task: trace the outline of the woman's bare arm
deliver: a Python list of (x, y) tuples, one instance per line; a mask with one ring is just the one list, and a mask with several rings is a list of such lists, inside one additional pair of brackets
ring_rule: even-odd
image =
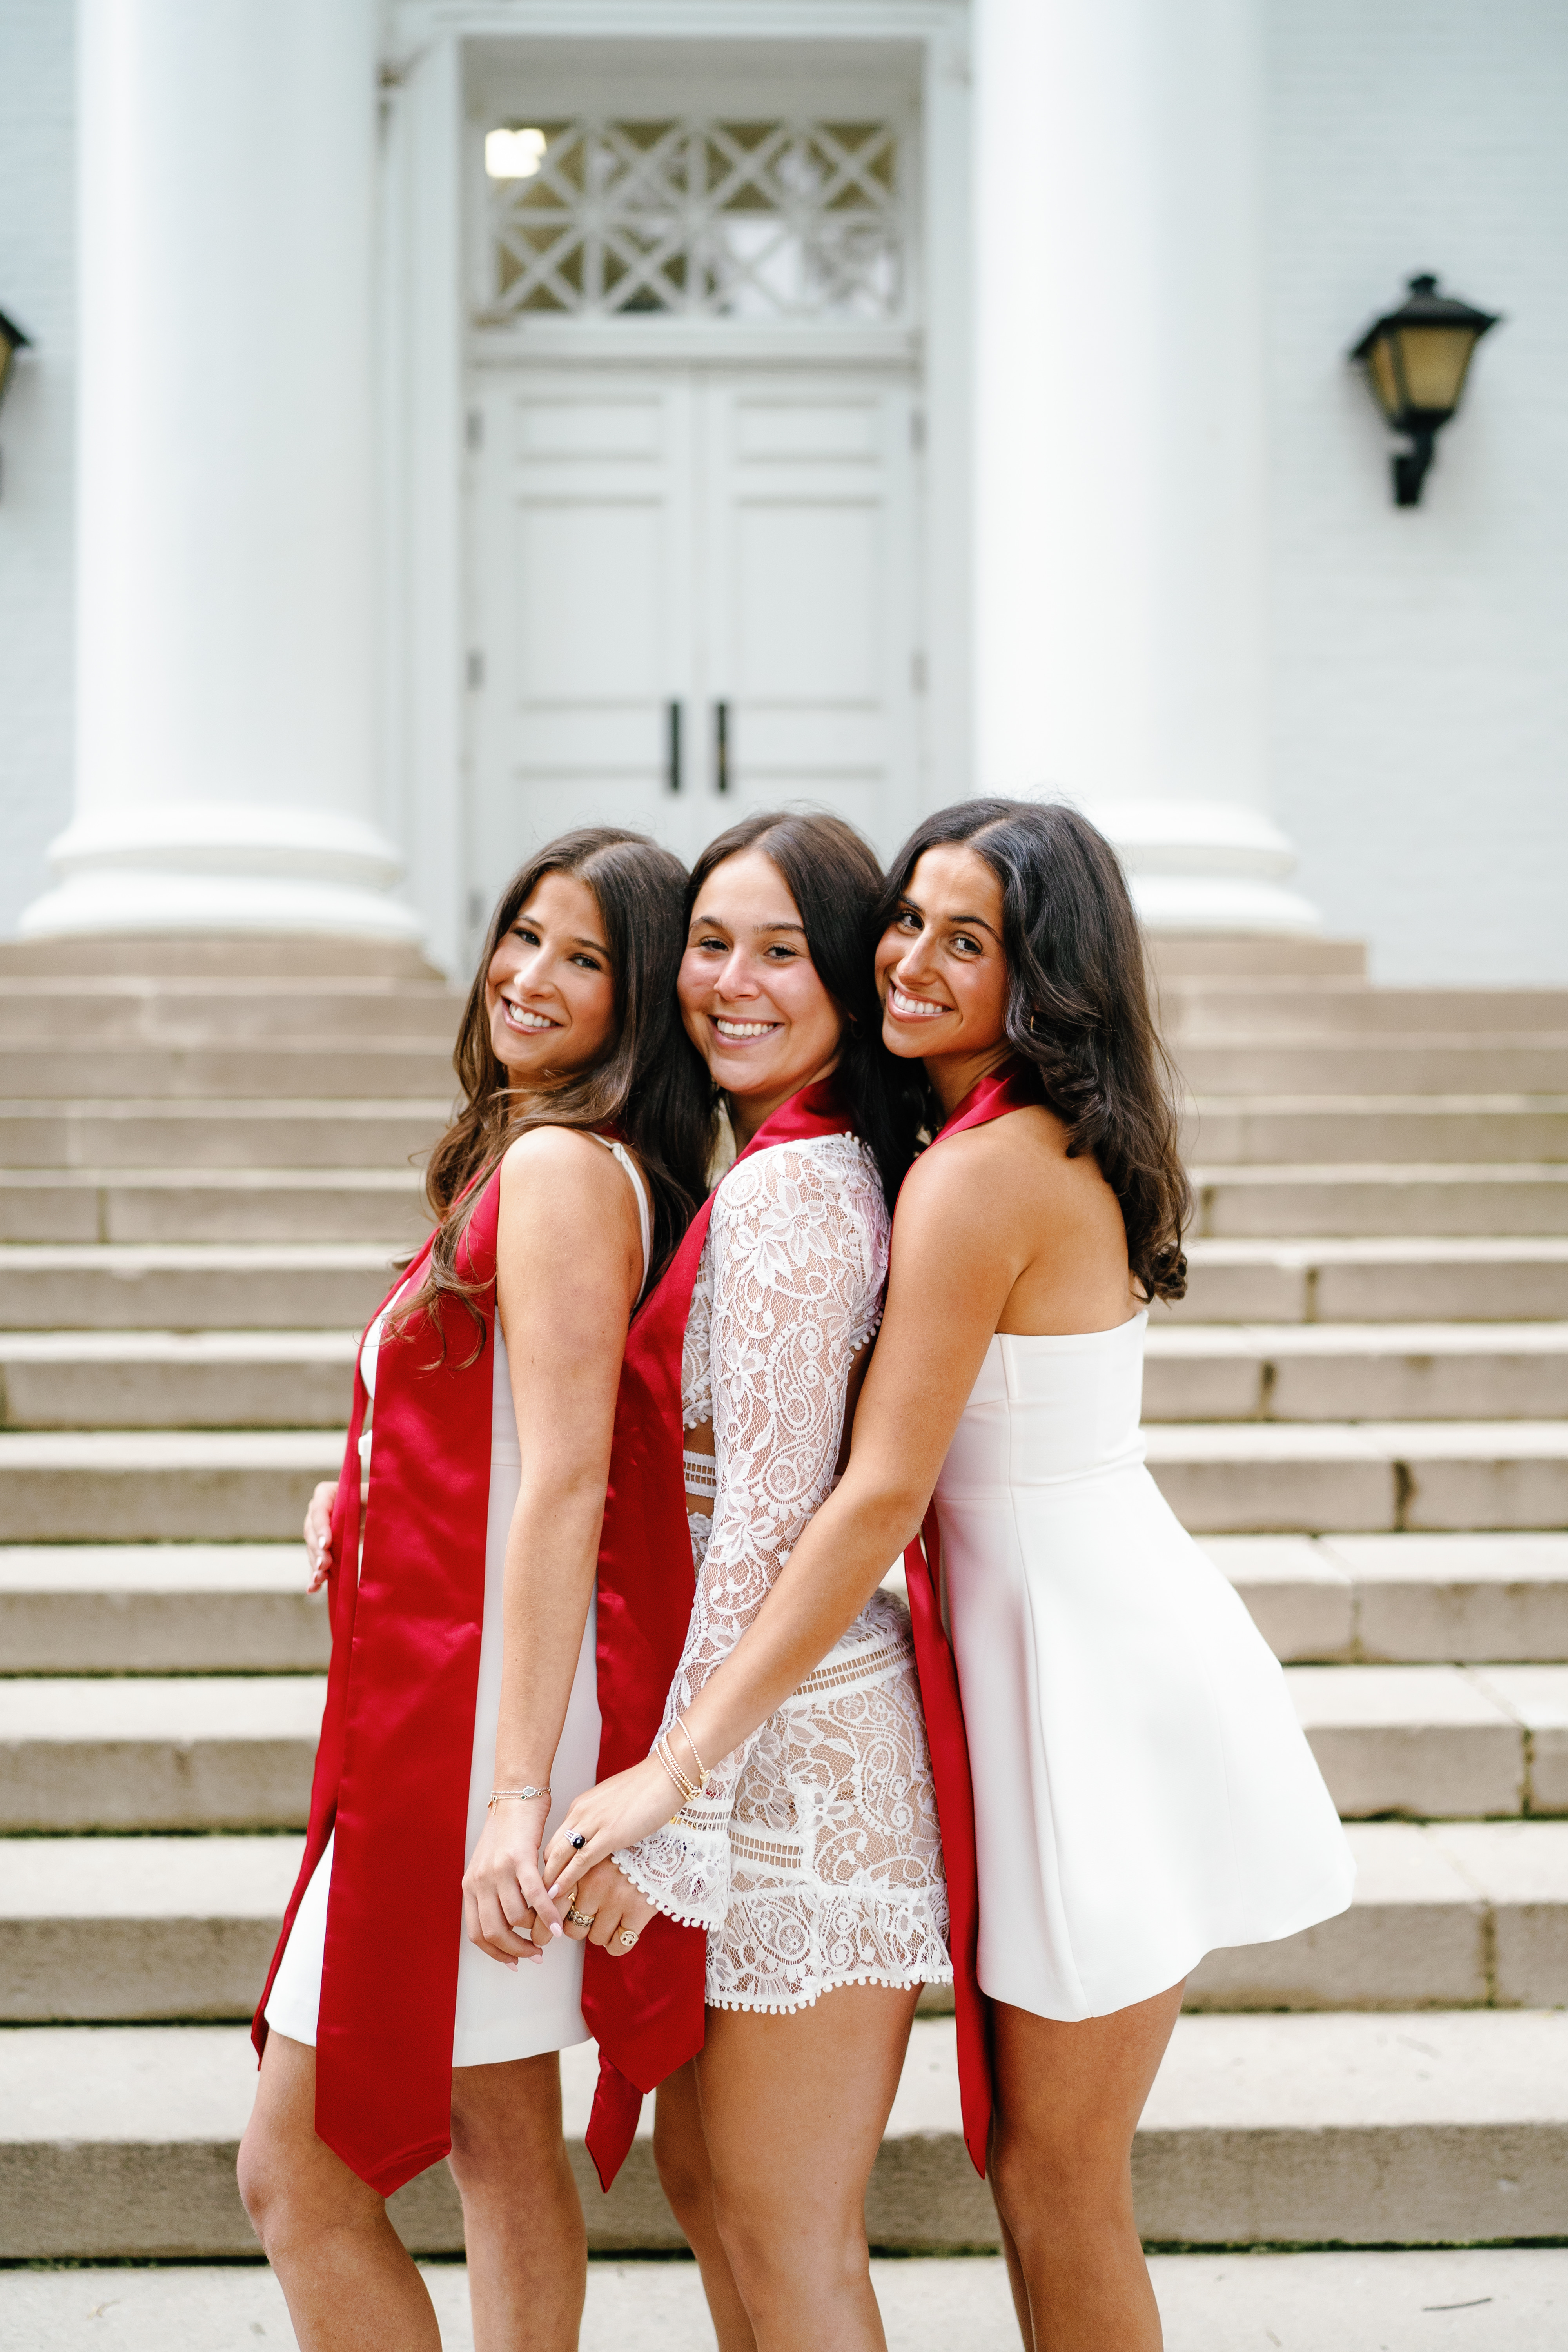
[[(507, 1540), (503, 1607), (503, 1663), (494, 1786), (546, 1786), (568, 1706), (594, 1581), (625, 1339), (643, 1273), (637, 1202), (625, 1173), (600, 1143), (562, 1129), (540, 1129), (519, 1139), (502, 1162), (497, 1260), (498, 1314), (506, 1343), (522, 1465), (521, 1482)], [(538, 1948), (515, 1932), (520, 1880), (531, 1908), (555, 1919), (537, 1878), (537, 1847), (549, 1806), (543, 1800), (497, 1806), (489, 1816), (463, 1885), (468, 1936), (497, 1958), (511, 1961)]]

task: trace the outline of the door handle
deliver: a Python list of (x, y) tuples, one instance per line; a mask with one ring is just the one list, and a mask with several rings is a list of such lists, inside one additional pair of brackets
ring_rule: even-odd
[(671, 699), (667, 706), (666, 776), (667, 790), (672, 793), (679, 793), (681, 787), (681, 757), (682, 706), (679, 700)]
[(720, 794), (727, 793), (730, 788), (729, 752), (730, 733), (729, 723), (729, 703), (720, 699), (715, 706), (715, 789)]

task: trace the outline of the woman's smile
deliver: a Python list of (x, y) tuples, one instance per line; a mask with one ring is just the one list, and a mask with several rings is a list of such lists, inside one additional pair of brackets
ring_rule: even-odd
[(921, 1021), (935, 1018), (952, 1009), (948, 1005), (932, 1000), (915, 997), (895, 981), (889, 983), (887, 1009), (896, 1020)]

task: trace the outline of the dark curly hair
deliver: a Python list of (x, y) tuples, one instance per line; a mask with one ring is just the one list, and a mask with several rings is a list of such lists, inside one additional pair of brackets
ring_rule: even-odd
[(1068, 805), (977, 797), (938, 812), (919, 825), (894, 859), (880, 907), (879, 936), (895, 919), (919, 857), (936, 845), (962, 844), (984, 861), (1001, 885), (1009, 988), (1005, 1033), (1016, 1055), (1037, 1070), (1047, 1104), (1067, 1129), (1068, 1156), (1090, 1153), (1121, 1202), (1131, 1270), (1150, 1298), (1180, 1299), (1186, 1287), (1182, 1236), (1191, 1214), (1191, 1192), (1178, 1150), (1174, 1073), (1152, 1016), (1141, 931), (1119, 860), (1103, 835)]
[(865, 839), (842, 818), (825, 814), (776, 812), (755, 814), (736, 824), (706, 846), (693, 868), (687, 894), (688, 918), (710, 876), (728, 859), (755, 848), (777, 868), (799, 911), (813, 966), (845, 1020), (835, 1078), (858, 1132), (874, 1154), (889, 1209), (912, 1157), (924, 1112), (923, 1091), (881, 1041), (881, 1011), (874, 979), (874, 951), (883, 880), (880, 866)]

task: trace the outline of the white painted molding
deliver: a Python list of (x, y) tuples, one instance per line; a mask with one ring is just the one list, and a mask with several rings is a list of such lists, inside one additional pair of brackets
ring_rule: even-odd
[(397, 851), (376, 828), (352, 816), (279, 806), (186, 801), (83, 815), (55, 841), (49, 855), (58, 884), (26, 908), (19, 927), (24, 937), (125, 932), (236, 930), (318, 933), (416, 941), (425, 929), (416, 912), (385, 895), (404, 870)]

